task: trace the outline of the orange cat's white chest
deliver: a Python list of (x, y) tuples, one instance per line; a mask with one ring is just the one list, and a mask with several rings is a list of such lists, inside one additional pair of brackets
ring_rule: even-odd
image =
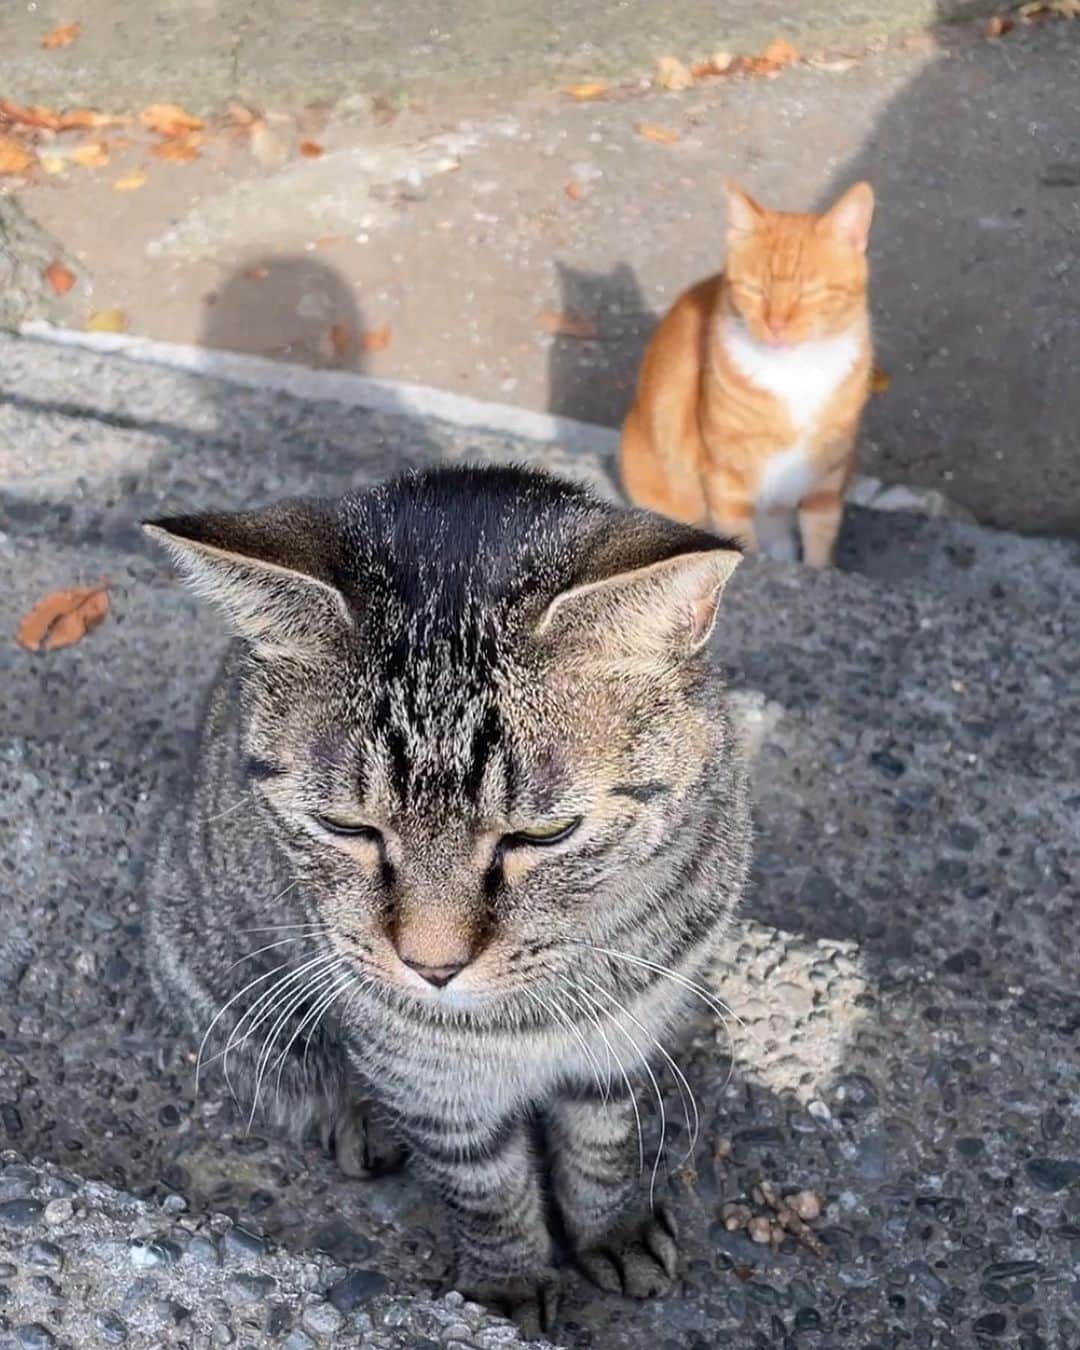
[(727, 359), (744, 380), (775, 398), (783, 406), (795, 434), (790, 445), (779, 448), (762, 467), (759, 496), (778, 506), (795, 506), (812, 484), (814, 474), (810, 458), (814, 431), (819, 418), (863, 354), (865, 335), (855, 327), (835, 336), (784, 347), (769, 346), (753, 339), (739, 320), (723, 319), (720, 334)]

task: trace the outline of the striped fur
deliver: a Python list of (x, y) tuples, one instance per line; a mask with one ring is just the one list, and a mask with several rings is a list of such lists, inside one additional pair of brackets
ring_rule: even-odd
[[(713, 536), (642, 513), (619, 510), (545, 476), (513, 470), (445, 470), (401, 479), (335, 503), (304, 503), (246, 515), (174, 519), (154, 526), (190, 579), (230, 615), (240, 634), (212, 691), (199, 742), (193, 790), (162, 827), (148, 924), (158, 996), (205, 1038), (200, 1060), (223, 1069), (242, 1098), (301, 1134), (318, 1127), (352, 1173), (368, 1167), (361, 1103), (374, 1100), (451, 1216), (458, 1241), (458, 1287), (536, 1324), (552, 1314), (556, 1281), (548, 1205), (553, 1198), (579, 1264), (603, 1286), (643, 1297), (663, 1290), (675, 1269), (676, 1245), (668, 1217), (650, 1212), (639, 1171), (637, 1114), (643, 1060), (655, 1063), (686, 1012), (687, 986), (715, 951), (745, 880), (749, 835), (746, 782), (717, 678), (700, 652), (735, 556)], [(563, 843), (523, 846), (520, 832), (541, 821), (581, 820)], [(412, 966), (461, 970), (438, 988)], [(325, 819), (365, 826), (363, 834), (331, 834)]]

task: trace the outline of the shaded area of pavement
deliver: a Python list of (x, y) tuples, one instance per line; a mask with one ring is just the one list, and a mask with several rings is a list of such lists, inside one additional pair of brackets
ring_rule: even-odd
[[(501, 92), (587, 75), (624, 75), (651, 68), (657, 56), (670, 52), (706, 56), (719, 49), (754, 53), (780, 33), (805, 48), (862, 43), (938, 21), (994, 12), (997, 0), (763, 0), (684, 0), (659, 4), (646, 0), (602, 0), (585, 6), (570, 0), (461, 0), (434, 9), (422, 0), (376, 0), (372, 3), (344, 3), (340, 0), (272, 0), (161, 0), (134, 6), (121, 0), (48, 0), (32, 6), (12, 7), (4, 16), (3, 82), (9, 95), (27, 102), (132, 106), (172, 98), (209, 112), (236, 97), (260, 103), (305, 102), (405, 91), (415, 98), (488, 87)], [(43, 55), (39, 41), (56, 23), (82, 22), (80, 38), (73, 46)]]

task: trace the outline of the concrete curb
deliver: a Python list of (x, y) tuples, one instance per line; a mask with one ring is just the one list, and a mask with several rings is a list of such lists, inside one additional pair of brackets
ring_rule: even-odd
[[(278, 392), (308, 401), (328, 401), (381, 413), (438, 420), (460, 428), (499, 433), (537, 443), (558, 444), (563, 450), (587, 452), (614, 465), (620, 437), (616, 429), (447, 392), (430, 386), (370, 377), (353, 372), (320, 370), (266, 358), (121, 334), (79, 331), (35, 319), (19, 326), (21, 336), (62, 346), (80, 348), (133, 361), (215, 378), (245, 387)], [(902, 511), (931, 517), (971, 518), (936, 490), (882, 483), (878, 478), (857, 476), (848, 497), (857, 506), (880, 511)]]

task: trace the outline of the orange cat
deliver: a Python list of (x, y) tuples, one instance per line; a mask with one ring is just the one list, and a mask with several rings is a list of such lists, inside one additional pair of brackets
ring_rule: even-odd
[(727, 270), (684, 292), (661, 323), (644, 357), (635, 403), (622, 428), (621, 471), (625, 491), (635, 503), (688, 523), (703, 524), (778, 557), (795, 558), (794, 520), (797, 513), (803, 560), (815, 567), (829, 566), (842, 517), (844, 495), (854, 472), (857, 426), (869, 392), (872, 356), (866, 252), (874, 202), (869, 184), (853, 186), (823, 215), (767, 211), (734, 184), (728, 184)]

